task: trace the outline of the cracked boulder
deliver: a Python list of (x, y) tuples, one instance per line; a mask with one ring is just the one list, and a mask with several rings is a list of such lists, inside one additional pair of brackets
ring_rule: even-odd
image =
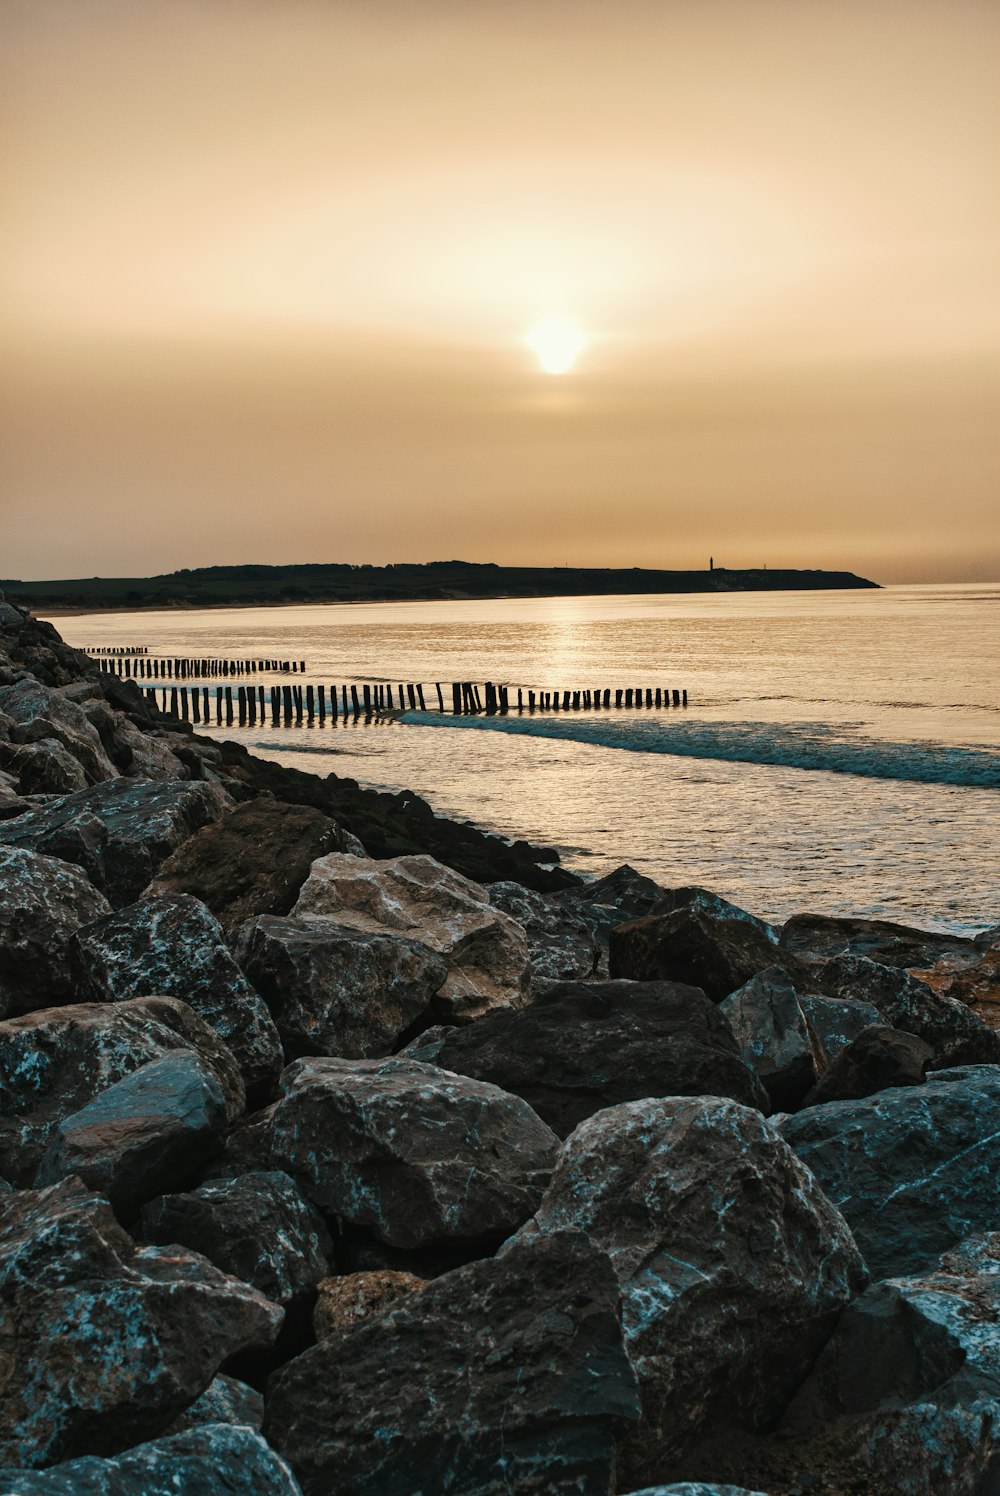
[(445, 959), (418, 940), (386, 931), (368, 932), (340, 924), (335, 916), (284, 917), (263, 915), (241, 926), (235, 942), (235, 955), (247, 977), (267, 1003), (288, 1056), (325, 1055), (368, 1059), (392, 1052), (401, 1036), (428, 1011), (449, 975)]
[(502, 1258), (473, 1263), (441, 1277), (372, 1318), (332, 1335), (282, 1369), (272, 1382), (266, 1405), (265, 1434), (290, 1462), (306, 1496), (382, 1496), (386, 1491), (461, 1492), (465, 1496), (509, 1496), (510, 1492), (603, 1493), (612, 1489), (616, 1437), (638, 1414), (635, 1381), (623, 1348), (617, 1310), (617, 1285), (606, 1255), (578, 1233), (560, 1233), (534, 1244), (513, 1246)]
[(509, 916), (526, 931), (531, 961), (533, 982), (586, 980), (596, 975), (601, 957), (601, 949), (587, 922), (565, 904), (514, 882), (502, 881), (488, 886), (490, 904)]
[(777, 1111), (794, 1110), (814, 1085), (825, 1064), (824, 1053), (806, 1017), (795, 990), (780, 968), (770, 966), (720, 1003), (719, 1011), (728, 1021), (745, 1062), (766, 1088), (771, 1107)]
[(94, 785), (117, 777), (118, 771), (106, 753), (99, 735), (80, 706), (57, 689), (53, 689), (30, 677), (25, 677), (11, 686), (0, 687), (0, 710), (15, 723), (11, 737), (23, 743), (56, 740), (81, 767), (87, 784)]
[(617, 927), (609, 933), (609, 969), (612, 976), (644, 981), (667, 980), (700, 987), (712, 1001), (719, 1002), (746, 983), (759, 972), (774, 964), (776, 947), (766, 932), (750, 919), (732, 918), (693, 901), (664, 914), (652, 914)]
[(665, 1477), (696, 1433), (733, 1427), (756, 1427), (777, 1421), (841, 1313), (865, 1282), (864, 1266), (846, 1223), (777, 1132), (759, 1113), (727, 1100), (670, 1098), (631, 1102), (588, 1118), (568, 1139), (538, 1213), (514, 1241), (563, 1230), (580, 1230), (610, 1255), (621, 1288), (624, 1340), (641, 1388), (642, 1422), (626, 1441), (618, 1476), (623, 1490)]
[(767, 1096), (746, 1065), (722, 1011), (695, 988), (667, 982), (569, 982), (552, 987), (523, 1009), (495, 1011), (471, 1025), (451, 1029), (437, 1049), (433, 1063), (444, 1069), (470, 1075), (522, 1097), (555, 1132), (564, 1137), (591, 1114), (625, 1101), (660, 1095), (717, 1095), (767, 1109)]
[(281, 1311), (253, 1289), (222, 1274), (201, 1257), (180, 1249), (138, 1248), (116, 1222), (107, 1202), (74, 1179), (47, 1188), (0, 1197), (0, 1437), (0, 1464), (35, 1467), (85, 1454), (107, 1456), (159, 1434), (207, 1387), (223, 1362), (240, 1349), (270, 1345), (280, 1327)]
[(69, 950), (71, 938), (78, 928), (111, 912), (109, 903), (75, 865), (23, 849), (0, 844), (0, 1017), (74, 1000), (78, 995), (72, 985)]
[(423, 854), (381, 861), (336, 853), (315, 861), (292, 912), (298, 917), (320, 915), (366, 933), (396, 933), (415, 939), (443, 957), (449, 972), (437, 998), (443, 1021), (470, 1021), (495, 1007), (522, 1005), (527, 999), (531, 970), (527, 938), (523, 929), (505, 913), (491, 906), (486, 889)]
[(218, 921), (198, 899), (186, 895), (145, 898), (77, 931), (70, 947), (79, 996), (97, 1002), (118, 1002), (149, 996), (172, 996), (185, 1002), (216, 1031), (235, 1056), (250, 1094), (269, 1089), (279, 1074), (284, 1058), (278, 1033), (265, 1003), (247, 980), (230, 951)]
[(873, 1004), (855, 1000), (830, 998), (804, 991), (797, 987), (799, 1005), (825, 1056), (828, 1064), (866, 1028), (880, 1025), (884, 1021), (879, 1011)]

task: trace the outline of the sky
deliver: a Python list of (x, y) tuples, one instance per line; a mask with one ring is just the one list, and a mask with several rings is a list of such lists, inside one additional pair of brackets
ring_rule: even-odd
[[(250, 562), (480, 560), (509, 564), (692, 567), (720, 564), (848, 568), (883, 582), (1000, 579), (1000, 6), (991, 0), (172, 0), (5, 0), (0, 19), (3, 237), (0, 261), (0, 578), (142, 575), (188, 566)], [(531, 334), (551, 318), (570, 324), (582, 346), (564, 374), (542, 368)]]

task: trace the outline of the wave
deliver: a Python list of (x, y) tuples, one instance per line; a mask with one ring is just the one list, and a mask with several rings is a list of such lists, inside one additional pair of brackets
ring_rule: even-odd
[(1000, 788), (1000, 752), (984, 746), (947, 746), (928, 741), (887, 742), (844, 727), (814, 722), (777, 724), (772, 722), (708, 723), (702, 721), (561, 716), (459, 717), (408, 711), (398, 719), (405, 724), (485, 731), (569, 741), (626, 751), (850, 774), (873, 778), (981, 788)]

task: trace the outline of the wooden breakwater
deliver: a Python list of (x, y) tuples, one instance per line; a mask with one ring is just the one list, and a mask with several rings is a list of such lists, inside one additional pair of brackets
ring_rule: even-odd
[[(149, 687), (145, 692), (150, 702), (188, 722), (230, 726), (329, 725), (344, 721), (383, 722), (406, 710), (435, 710), (426, 706), (423, 684), (413, 683), (368, 682), (341, 686), (320, 684), (243, 685)], [(510, 687), (485, 681), (481, 690), (475, 682), (450, 683), (450, 714), (463, 716), (585, 711), (669, 709), (688, 706), (687, 690), (661, 687), (602, 688), (545, 691), (518, 687), (512, 701)], [(441, 683), (435, 683), (437, 713), (448, 712)]]
[(226, 677), (240, 677), (271, 673), (305, 673), (306, 661), (252, 658), (240, 659), (204, 657), (149, 656), (148, 652), (121, 651), (116, 654), (100, 654), (86, 651), (100, 669), (123, 678), (184, 680)]

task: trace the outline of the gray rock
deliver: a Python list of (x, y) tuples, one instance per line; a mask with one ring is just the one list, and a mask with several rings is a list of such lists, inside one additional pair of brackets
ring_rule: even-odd
[(680, 1483), (647, 1487), (638, 1492), (631, 1493), (631, 1496), (766, 1496), (766, 1494), (740, 1486), (711, 1484), (698, 1481), (694, 1482), (685, 1481)]
[(774, 1110), (793, 1110), (814, 1085), (825, 1062), (824, 1054), (801, 1007), (795, 990), (779, 967), (770, 967), (759, 973), (719, 1005), (719, 1011), (728, 1021), (745, 1062), (765, 1086)]
[(46, 738), (36, 742), (26, 743), (9, 742), (0, 749), (0, 764), (15, 777), (18, 791), (22, 796), (44, 794), (66, 795), (86, 788), (89, 782), (83, 767), (64, 745), (55, 739)]
[(262, 998), (247, 981), (228, 948), (220, 924), (200, 901), (187, 895), (145, 898), (78, 931), (71, 943), (71, 957), (80, 995), (97, 1002), (115, 1002), (156, 995), (181, 998), (221, 1036), (236, 1058), (250, 1094), (271, 1088), (285, 1062), (278, 1032)]
[(862, 1031), (852, 1043), (840, 1052), (804, 1099), (803, 1105), (809, 1107), (838, 1100), (859, 1099), (890, 1087), (919, 1085), (924, 1081), (928, 1067), (934, 1056), (932, 1048), (913, 1035), (883, 1026), (875, 1026)]
[(656, 903), (668, 893), (667, 889), (624, 863), (607, 875), (578, 887), (551, 895), (552, 902), (560, 905), (584, 920), (600, 944), (606, 947), (610, 930), (619, 924), (648, 915)]
[(0, 822), (0, 842), (57, 857), (79, 866), (116, 908), (135, 901), (167, 856), (193, 831), (222, 814), (233, 802), (219, 785), (190, 782), (158, 782), (134, 779), (117, 779), (51, 801), (11, 821)]
[(19, 848), (0, 845), (0, 1017), (74, 1000), (77, 995), (72, 987), (69, 951), (71, 937), (79, 927), (110, 912), (110, 905), (78, 868), (69, 863)]
[(86, 1453), (108, 1455), (163, 1432), (183, 1409), (204, 1391), (224, 1360), (238, 1350), (270, 1344), (281, 1322), (281, 1311), (248, 1286), (220, 1273), (202, 1258), (179, 1249), (137, 1248), (116, 1222), (107, 1203), (74, 1179), (40, 1191), (24, 1191), (0, 1198), (0, 1339), (5, 1353), (0, 1363), (0, 1462), (33, 1468)]
[[(181, 780), (197, 776), (190, 775), (183, 762), (164, 739), (150, 731), (148, 727), (143, 730), (133, 723), (124, 712), (114, 710), (108, 701), (99, 696), (80, 703), (85, 715), (100, 737), (108, 755), (120, 773), (132, 777), (154, 780)], [(66, 695), (73, 688), (66, 688)], [(100, 691), (96, 686), (89, 689)]]
[(295, 1062), (282, 1076), (283, 1096), (271, 1111), (265, 1132), (272, 1162), (294, 1176), (319, 1209), (345, 1223), (372, 1228), (379, 1240), (407, 1249), (446, 1239), (507, 1235), (529, 1217), (540, 1201), (559, 1150), (558, 1140), (525, 1102), (484, 1083), (398, 1057), (385, 1060), (308, 1059)]
[(106, 1089), (151, 1061), (178, 1050), (195, 1053), (211, 1067), (225, 1095), (228, 1120), (239, 1118), (246, 1102), (243, 1082), (233, 1057), (214, 1031), (181, 1002), (166, 998), (152, 998), (112, 1005), (82, 1005), (47, 1010), (0, 1022), (0, 1072), (5, 1080), (0, 1102), (0, 1171), (21, 1187), (28, 1187), (59, 1123), (85, 1106)]
[(288, 1465), (253, 1428), (212, 1423), (138, 1446), (116, 1457), (105, 1459), (91, 1456), (62, 1463), (44, 1471), (0, 1470), (0, 1496), (231, 1496), (235, 1492), (252, 1492), (254, 1496), (301, 1496), (300, 1489)]
[(209, 1182), (188, 1193), (165, 1195), (144, 1206), (140, 1231), (145, 1240), (162, 1245), (177, 1242), (209, 1259), (222, 1271), (248, 1283), (282, 1306), (314, 1289), (330, 1270), (332, 1243), (322, 1218), (287, 1174), (273, 1171), (247, 1173), (235, 1178)]
[(597, 1114), (581, 1124), (567, 1141), (542, 1206), (515, 1240), (530, 1240), (551, 1231), (580, 1230), (609, 1253), (621, 1286), (624, 1339), (641, 1388), (642, 1420), (622, 1450), (619, 1478), (625, 1489), (662, 1478), (695, 1433), (727, 1427), (759, 1427), (777, 1419), (835, 1324), (840, 1311), (865, 1282), (864, 1267), (847, 1225), (773, 1127), (757, 1112), (724, 1099), (674, 1099), (635, 1101)]
[(849, 1222), (874, 1279), (918, 1272), (965, 1237), (993, 1228), (997, 1220), (996, 1178), (1000, 1168), (1000, 1067), (968, 1066), (936, 1073), (922, 1085), (882, 1091), (863, 1099), (811, 1107), (781, 1121), (782, 1134)]
[(218, 1374), (203, 1393), (188, 1406), (171, 1425), (167, 1433), (171, 1436), (192, 1428), (213, 1424), (243, 1425), (259, 1431), (263, 1425), (264, 1409), (263, 1396), (252, 1387), (225, 1374)]
[(943, 962), (959, 967), (964, 964), (975, 964), (975, 941), (963, 937), (932, 932), (886, 921), (803, 914), (792, 918), (783, 927), (780, 936), (780, 948), (804, 959), (823, 960), (846, 956), (866, 958), (882, 965), (911, 970), (927, 970)]
[(774, 964), (775, 947), (769, 936), (750, 921), (717, 914), (696, 903), (679, 907), (667, 914), (653, 914), (616, 927), (609, 935), (609, 970), (612, 976), (641, 980), (669, 980), (699, 987), (716, 1003), (747, 983), (755, 974)]
[(529, 1246), (515, 1246), (503, 1258), (478, 1262), (444, 1275), (382, 1313), (327, 1338), (277, 1373), (266, 1401), (265, 1434), (292, 1464), (306, 1496), (382, 1496), (389, 1492), (452, 1492), (466, 1496), (506, 1496), (537, 1491), (559, 1496), (609, 1492), (613, 1476), (616, 1434), (637, 1414), (635, 1382), (622, 1347), (615, 1280), (606, 1256), (579, 1234), (562, 1233)]
[(205, 1061), (189, 1050), (176, 1050), (146, 1064), (113, 1085), (57, 1125), (36, 1175), (36, 1188), (76, 1175), (89, 1187), (105, 1195), (116, 1210), (131, 1215), (153, 1195), (191, 1180), (221, 1143), (226, 1123), (225, 1099), (219, 1082)]
[(16, 725), (14, 735), (16, 740), (27, 743), (53, 739), (60, 743), (83, 769), (87, 783), (93, 785), (117, 777), (118, 772), (106, 753), (99, 735), (80, 706), (65, 696), (57, 689), (53, 689), (30, 677), (26, 677), (13, 685), (0, 689), (0, 708)]
[(321, 916), (302, 918), (263, 915), (241, 926), (234, 944), (236, 957), (250, 981), (268, 1004), (289, 1058), (315, 1054), (367, 1059), (389, 1053), (406, 1030), (427, 1011), (449, 974), (444, 959), (417, 940), (386, 932), (366, 933)]
[(798, 990), (799, 1004), (828, 1062), (832, 1062), (841, 1051), (864, 1029), (882, 1023), (882, 1016), (873, 1004), (855, 1000), (829, 998)]
[(748, 924), (765, 937), (772, 945), (778, 945), (780, 931), (774, 926), (709, 890), (696, 885), (688, 885), (664, 890), (647, 912), (651, 914), (671, 913), (682, 908), (702, 911), (719, 920), (731, 920)]
[(424, 1064), (438, 1065), (441, 1052), (447, 1039), (458, 1031), (459, 1025), (433, 1025), (419, 1034), (401, 1049), (397, 1051), (398, 1057), (416, 1060)]
[(489, 884), (488, 892), (491, 905), (505, 913), (524, 929), (527, 935), (533, 982), (586, 980), (596, 975), (601, 955), (601, 949), (587, 922), (562, 903), (517, 883), (507, 881)]

